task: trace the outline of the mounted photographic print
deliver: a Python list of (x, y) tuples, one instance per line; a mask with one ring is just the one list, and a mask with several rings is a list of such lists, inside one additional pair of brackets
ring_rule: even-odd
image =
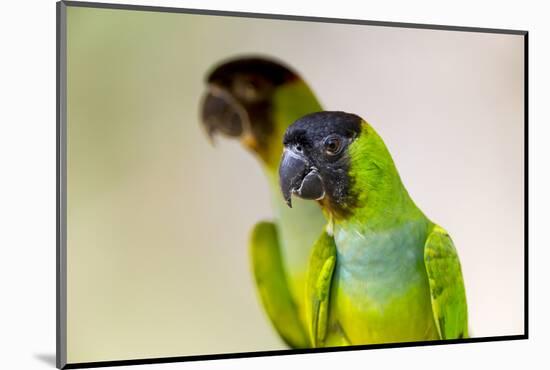
[(527, 174), (527, 31), (519, 31), (121, 5), (69, 2), (58, 2), (58, 135), (57, 366), (65, 368), (164, 362), (517, 339), (527, 339)]

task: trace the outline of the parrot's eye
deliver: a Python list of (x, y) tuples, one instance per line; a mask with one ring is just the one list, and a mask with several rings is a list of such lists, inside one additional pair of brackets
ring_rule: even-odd
[(255, 102), (261, 99), (266, 94), (267, 86), (267, 82), (259, 78), (242, 77), (235, 79), (233, 84), (233, 88), (236, 94), (242, 99), (248, 102)]
[(333, 135), (325, 139), (324, 145), (324, 149), (326, 154), (332, 156), (339, 154), (342, 148), (342, 140), (337, 136)]

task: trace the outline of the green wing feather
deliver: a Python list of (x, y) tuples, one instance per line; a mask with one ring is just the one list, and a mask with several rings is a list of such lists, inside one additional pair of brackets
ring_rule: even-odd
[(435, 225), (428, 237), (425, 245), (424, 256), (424, 260), (429, 282), (431, 297), (432, 308), (437, 329), (441, 339), (451, 339), (464, 338), (468, 337), (468, 328), (467, 307), (464, 283), (459, 259), (453, 243), (447, 232), (442, 228)]
[(269, 222), (259, 222), (253, 229), (249, 246), (251, 255), (252, 267), (257, 288), (264, 308), (274, 327), (286, 344), (292, 348), (307, 348), (309, 343), (307, 335), (299, 316), (296, 305), (291, 295), (284, 270), (281, 256), (276, 226)]
[(325, 230), (313, 247), (312, 254), (310, 258), (306, 290), (306, 312), (308, 313), (309, 331), (311, 343), (313, 347), (320, 347), (324, 345), (327, 331), (330, 291), (334, 269), (336, 262), (336, 247), (333, 238)]

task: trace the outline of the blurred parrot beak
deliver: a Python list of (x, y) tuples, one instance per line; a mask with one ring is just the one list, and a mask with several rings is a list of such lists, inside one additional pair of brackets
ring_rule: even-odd
[(238, 102), (225, 90), (214, 85), (209, 85), (208, 89), (202, 101), (201, 116), (202, 123), (212, 143), (217, 132), (229, 137), (242, 137), (246, 138), (246, 134), (250, 131), (249, 119), (246, 111), (239, 102)]

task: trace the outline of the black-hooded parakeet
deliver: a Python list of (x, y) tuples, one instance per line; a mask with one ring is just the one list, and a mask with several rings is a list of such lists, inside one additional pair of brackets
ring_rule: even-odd
[(450, 236), (444, 229), (430, 220), (416, 205), (405, 188), (390, 154), (382, 139), (371, 125), (357, 115), (340, 112), (319, 112), (302, 117), (289, 127), (284, 136), (284, 152), (280, 167), (280, 184), (282, 193), (290, 206), (292, 195), (320, 204), (329, 221), (314, 246), (310, 262), (307, 283), (308, 329), (313, 346), (352, 345), (464, 338), (468, 336), (468, 322), (465, 289), (458, 255)]

